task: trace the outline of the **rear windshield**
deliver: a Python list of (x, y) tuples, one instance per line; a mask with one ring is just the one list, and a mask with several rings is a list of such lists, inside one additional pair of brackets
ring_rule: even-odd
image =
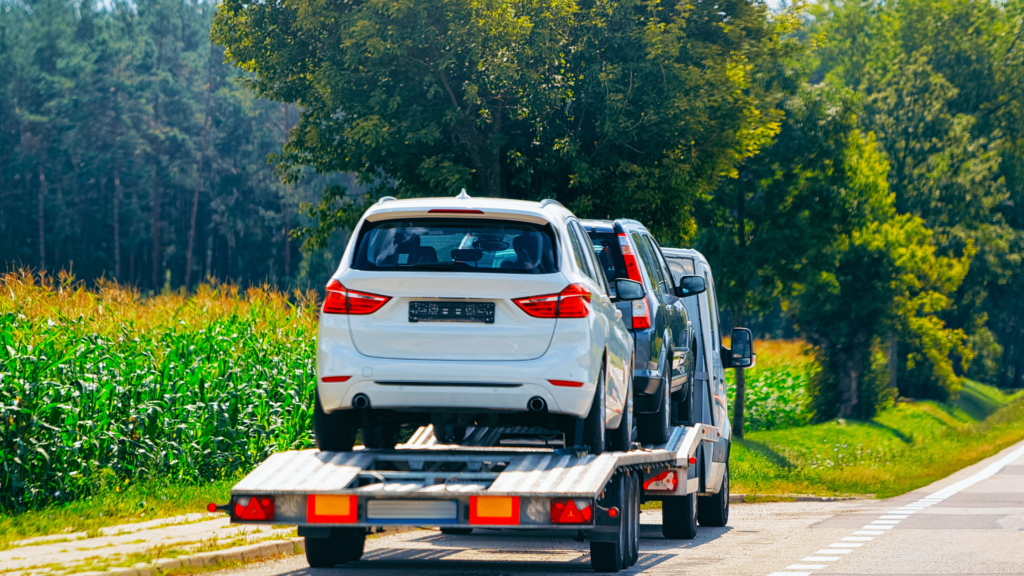
[(531, 223), (499, 220), (456, 218), (412, 218), (366, 223), (361, 232), (353, 264), (354, 269), (368, 271), (433, 271), (478, 272), (512, 274), (550, 274), (558, 271), (554, 250), (554, 234), (550, 225), (536, 225)]
[(629, 278), (622, 255), (618, 236), (614, 233), (590, 232), (589, 235), (593, 243), (599, 264), (603, 271), (607, 280), (611, 285), (617, 278)]

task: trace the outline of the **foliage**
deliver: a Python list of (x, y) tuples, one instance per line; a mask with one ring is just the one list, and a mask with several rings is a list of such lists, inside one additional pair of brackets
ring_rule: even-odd
[[(819, 369), (813, 358), (805, 354), (802, 350), (806, 345), (799, 341), (785, 342), (758, 340), (753, 348), (757, 354), (757, 365), (752, 369), (745, 371), (747, 409), (745, 417), (746, 429), (750, 431), (770, 430), (802, 426), (810, 423), (813, 416), (810, 406), (807, 385)], [(731, 401), (735, 399), (735, 371), (726, 371), (728, 395)]]
[[(665, 238), (691, 234), (690, 201), (739, 161), (754, 154), (776, 129), (772, 101), (752, 78), (762, 60), (783, 58), (797, 47), (783, 36), (797, 24), (791, 14), (769, 19), (764, 4), (737, 0), (715, 3), (666, 4), (643, 1), (514, 0), (391, 2), (294, 1), (258, 3), (227, 0), (220, 7), (212, 32), (230, 60), (254, 75), (249, 84), (261, 96), (301, 106), (303, 114), (277, 165), (286, 177), (307, 164), (319, 173), (354, 172), (371, 198), (387, 193), (401, 196), (454, 195), (461, 186), (476, 194), (527, 199), (556, 198), (583, 217), (638, 217)], [(326, 232), (349, 221), (363, 206), (330, 190), (312, 211), (325, 231), (305, 233), (310, 245), (320, 245)]]
[(275, 451), (311, 445), (312, 392), (314, 384), (312, 331), (316, 316), (312, 294), (295, 293), (295, 305), (283, 293), (256, 287), (243, 294), (231, 286), (201, 285), (194, 296), (165, 295), (143, 300), (136, 291), (105, 282), (94, 293), (65, 275), (59, 282), (22, 273), (0, 275), (0, 291), (11, 296), (0, 300), (0, 429), (0, 510), (21, 510), (72, 499), (118, 483), (158, 478), (192, 482), (227, 478), (248, 470)]

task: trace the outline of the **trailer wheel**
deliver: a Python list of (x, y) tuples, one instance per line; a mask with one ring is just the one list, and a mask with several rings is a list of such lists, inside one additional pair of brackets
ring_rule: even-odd
[(663, 536), (668, 539), (693, 539), (697, 532), (697, 503), (696, 493), (691, 493), (684, 496), (672, 496), (663, 498), (662, 515)]
[(332, 528), (328, 537), (322, 538), (305, 538), (305, 552), (308, 564), (315, 568), (328, 568), (336, 565), (358, 560), (362, 557), (365, 543), (365, 528)]
[(473, 532), (473, 528), (442, 527), (440, 529), (440, 533), (447, 535), (469, 535)]
[(701, 526), (712, 527), (723, 527), (727, 525), (729, 514), (729, 470), (727, 462), (720, 491), (716, 494), (698, 498), (698, 520)]
[(343, 531), (341, 549), (344, 555), (343, 562), (355, 562), (361, 559), (364, 552), (366, 532), (365, 528), (347, 528), (337, 529), (333, 531)]
[(320, 451), (343, 452), (351, 451), (355, 442), (355, 428), (347, 415), (347, 411), (338, 411), (331, 413), (325, 413), (322, 406), (318, 391), (315, 394), (313, 422), (315, 444)]
[(607, 486), (606, 490), (609, 494), (609, 498), (604, 505), (617, 507), (618, 511), (616, 540), (612, 542), (608, 541), (590, 541), (591, 564), (596, 573), (616, 573), (627, 566), (629, 530), (628, 525), (630, 521), (628, 515), (630, 511), (629, 500), (630, 484), (628, 476), (618, 473)]

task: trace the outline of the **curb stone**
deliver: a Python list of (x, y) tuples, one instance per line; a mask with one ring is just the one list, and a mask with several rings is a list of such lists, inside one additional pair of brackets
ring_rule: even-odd
[(300, 554), (305, 552), (304, 538), (297, 537), (284, 540), (275, 540), (239, 547), (210, 552), (206, 552), (172, 559), (159, 559), (150, 564), (141, 563), (129, 568), (119, 567), (106, 571), (84, 572), (74, 576), (159, 576), (180, 568), (192, 568), (213, 567), (229, 562), (248, 562), (259, 559)]

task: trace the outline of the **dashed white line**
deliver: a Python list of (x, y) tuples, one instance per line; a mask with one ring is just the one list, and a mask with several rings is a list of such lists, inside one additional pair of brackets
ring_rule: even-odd
[(857, 531), (853, 532), (854, 535), (869, 536), (875, 536), (885, 534), (885, 532), (883, 531), (867, 530), (869, 531)]
[(870, 541), (874, 539), (874, 537), (862, 536), (854, 536), (850, 537), (845, 537), (841, 539), (844, 541), (858, 541), (865, 542)]
[(864, 530), (890, 530), (895, 526), (889, 525), (877, 525), (871, 524), (873, 525), (867, 525), (862, 528)]
[(824, 565), (810, 565), (799, 564), (795, 565), (787, 566), (786, 570), (819, 570), (827, 567)]
[(851, 553), (851, 550), (835, 549), (822, 549), (815, 553), (818, 554), (847, 554)]
[(863, 543), (834, 543), (829, 545), (830, 548), (855, 548), (863, 546)]
[(908, 515), (898, 514), (891, 514), (889, 515), (883, 515), (878, 518), (881, 520), (900, 520), (905, 519), (909, 517)]
[(813, 556), (802, 559), (802, 561), (809, 562), (834, 561), (841, 559), (843, 557), (837, 556)]

